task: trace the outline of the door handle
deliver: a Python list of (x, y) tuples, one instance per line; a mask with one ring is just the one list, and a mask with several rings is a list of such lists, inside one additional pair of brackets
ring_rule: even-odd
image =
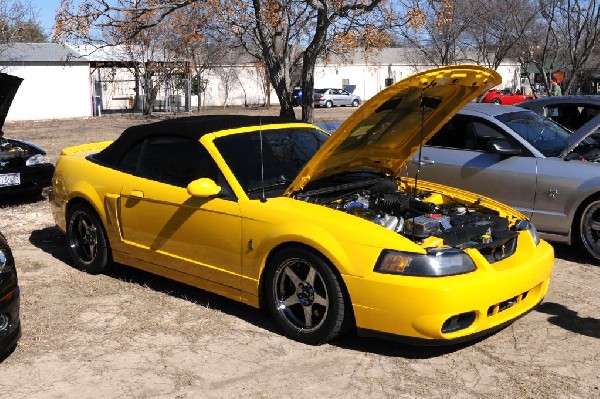
[(130, 196), (135, 198), (142, 199), (144, 198), (144, 192), (140, 190), (131, 190), (129, 194)]
[(417, 159), (413, 158), (409, 161), (413, 164), (421, 166), (430, 165), (435, 163), (435, 161), (431, 159), (427, 158), (421, 159), (420, 161)]

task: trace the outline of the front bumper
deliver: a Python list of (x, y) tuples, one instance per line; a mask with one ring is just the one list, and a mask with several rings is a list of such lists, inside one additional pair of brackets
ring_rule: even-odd
[(445, 277), (417, 277), (372, 273), (365, 277), (343, 276), (352, 300), (357, 328), (364, 335), (399, 336), (400, 340), (425, 344), (436, 344), (451, 343), (473, 339), (504, 327), (533, 309), (547, 293), (554, 260), (552, 247), (544, 241), (535, 247), (522, 234), (519, 239), (518, 247), (530, 247), (532, 251), (521, 250), (504, 260), (491, 265), (475, 256), (478, 270), (472, 273)]
[[(26, 167), (16, 172), (20, 173), (21, 184), (14, 186), (6, 186), (0, 187), (0, 194), (7, 194), (12, 195), (21, 194), (36, 193), (41, 192), (43, 188), (51, 185), (52, 176), (54, 171), (54, 165), (50, 163), (40, 164)], [(16, 171), (6, 171), (9, 172), (14, 172)]]

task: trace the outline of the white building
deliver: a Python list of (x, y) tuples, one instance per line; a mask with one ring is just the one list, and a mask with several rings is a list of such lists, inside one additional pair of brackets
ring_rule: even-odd
[[(388, 48), (376, 54), (368, 56), (358, 50), (346, 60), (322, 60), (317, 63), (315, 70), (315, 88), (343, 88), (360, 96), (363, 101), (371, 98), (387, 86), (417, 72), (436, 67), (420, 61), (417, 51), (404, 48)], [(200, 101), (206, 106), (261, 105), (266, 102), (265, 87), (269, 88), (264, 72), (257, 62), (253, 61), (246, 55), (240, 53), (236, 56), (230, 54), (224, 59), (219, 59), (213, 68), (203, 73), (202, 78), (205, 88)], [(516, 90), (524, 85), (520, 78), (521, 67), (518, 63), (507, 60), (496, 70), (501, 74), (503, 81), (500, 87)], [(277, 95), (270, 89), (270, 104), (278, 104)], [(473, 60), (465, 60), (464, 64), (475, 64)]]
[(92, 115), (92, 104), (90, 88), (90, 70), (88, 61), (66, 46), (54, 43), (15, 43), (0, 46), (0, 71), (20, 77), (24, 79), (14, 99), (7, 116), (7, 120), (28, 120), (82, 117)]
[[(121, 48), (87, 49), (70, 47), (53, 43), (18, 43), (0, 46), (0, 71), (15, 75), (24, 79), (7, 117), (8, 120), (26, 120), (83, 117), (105, 112), (140, 112), (143, 92), (131, 66), (133, 57)], [(189, 98), (189, 76), (178, 76), (176, 81), (162, 84), (154, 110), (181, 113), (188, 111), (199, 103), (204, 106), (262, 106), (268, 103), (278, 105), (278, 99), (268, 80), (264, 67), (246, 54), (232, 51), (224, 55), (214, 56), (219, 59), (209, 60), (210, 68), (204, 70), (199, 78), (203, 88), (200, 98)], [(344, 88), (358, 95), (365, 101), (372, 97), (387, 86), (416, 72), (434, 67), (420, 62), (416, 51), (404, 48), (389, 48), (367, 58), (363, 52), (356, 52), (343, 61), (323, 60), (317, 64), (315, 71), (315, 88)], [(524, 88), (520, 78), (520, 66), (515, 62), (507, 61), (497, 68), (503, 79), (501, 88)], [(475, 63), (466, 59), (465, 63)]]

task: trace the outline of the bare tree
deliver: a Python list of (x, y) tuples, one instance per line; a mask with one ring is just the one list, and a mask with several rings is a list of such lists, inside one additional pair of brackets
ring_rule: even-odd
[(470, 58), (467, 52), (466, 32), (472, 22), (476, 17), (478, 10), (474, 8), (466, 1), (460, 3), (455, 0), (413, 0), (411, 6), (413, 18), (411, 23), (402, 25), (398, 32), (405, 42), (416, 49), (425, 63), (439, 66), (460, 63)]
[(565, 62), (566, 75), (563, 85), (566, 93), (576, 93), (580, 88), (586, 77), (593, 71), (600, 67), (600, 58), (596, 55), (600, 47), (600, 0), (562, 0), (556, 9), (558, 22), (557, 29), (559, 39), (560, 53)]
[[(271, 85), (279, 99), (281, 115), (294, 116), (292, 93), (294, 72), (301, 68), (303, 93), (312, 93), (314, 86), (314, 68), (318, 58), (334, 52), (342, 43), (346, 51), (359, 47), (374, 48), (386, 45), (389, 41), (387, 28), (400, 18), (393, 8), (395, 3), (382, 0), (312, 0), (308, 1), (290, 0), (116, 0), (83, 0), (76, 10), (70, 0), (61, 0), (61, 8), (55, 28), (55, 38), (73, 36), (90, 40), (102, 40), (93, 36), (99, 31), (117, 28), (128, 33), (122, 39), (131, 41), (139, 32), (157, 26), (183, 8), (199, 10), (210, 15), (211, 27), (215, 38), (232, 46), (242, 47), (265, 65)], [(311, 96), (304, 96), (302, 116), (304, 120), (313, 120), (313, 106)]]
[(501, 0), (495, 1), (493, 7), (489, 7), (489, 2), (485, 0), (464, 0), (463, 4), (469, 9), (474, 17), (467, 21), (467, 28), (465, 32), (467, 45), (477, 56), (477, 63), (496, 70), (506, 58), (513, 53), (516, 45), (528, 31), (532, 23), (538, 14), (538, 9), (530, 0)]
[(30, 42), (46, 42), (47, 38), (40, 24), (37, 20), (37, 11), (32, 5), (30, 1), (12, 0), (0, 0), (0, 43)]

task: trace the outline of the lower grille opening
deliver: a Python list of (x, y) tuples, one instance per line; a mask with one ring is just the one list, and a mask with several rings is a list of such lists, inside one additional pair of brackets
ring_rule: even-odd
[(528, 291), (509, 299), (496, 304), (489, 307), (487, 313), (487, 317), (492, 316), (512, 307), (513, 306), (522, 301), (527, 297)]
[(455, 332), (469, 327), (475, 320), (476, 316), (475, 312), (469, 312), (450, 317), (444, 322), (442, 328), (442, 333), (446, 333)]

